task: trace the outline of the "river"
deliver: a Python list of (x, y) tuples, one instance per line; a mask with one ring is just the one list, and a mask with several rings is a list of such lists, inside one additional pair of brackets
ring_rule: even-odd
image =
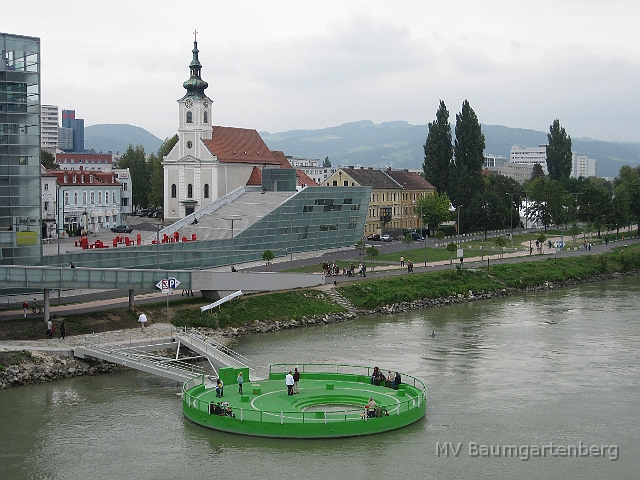
[(367, 317), (351, 322), (243, 337), (235, 349), (257, 363), (344, 363), (397, 369), (425, 380), (428, 386), (427, 415), (421, 422), (393, 432), (366, 437), (314, 441), (261, 439), (220, 433), (194, 425), (182, 417), (179, 384), (132, 371), (1, 390), (0, 478), (66, 479), (89, 478), (167, 479), (178, 478), (337, 478), (358, 479), (397, 478), (637, 478), (640, 465), (640, 390), (639, 386), (640, 328), (640, 279), (636, 277), (554, 291), (412, 312), (400, 315)]

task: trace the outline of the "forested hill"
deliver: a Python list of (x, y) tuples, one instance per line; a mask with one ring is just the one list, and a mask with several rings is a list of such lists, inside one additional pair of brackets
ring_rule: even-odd
[[(388, 122), (376, 124), (370, 121), (358, 121), (316, 130), (295, 130), (273, 134), (262, 132), (260, 133), (271, 150), (282, 150), (288, 155), (319, 159), (329, 156), (332, 165), (346, 165), (421, 169), (424, 158), (423, 148), (428, 130), (426, 125), (412, 125), (405, 121)], [(635, 166), (640, 164), (640, 143), (621, 143), (572, 138), (573, 152), (597, 159), (597, 171), (599, 176), (614, 177), (618, 174), (620, 167), (625, 164)], [(546, 132), (493, 125), (481, 125), (486, 141), (485, 153), (499, 155), (509, 158), (510, 147), (517, 144), (526, 147), (534, 147), (547, 142)]]
[[(427, 125), (412, 125), (404, 121), (387, 122), (378, 124), (368, 121), (358, 121), (316, 130), (294, 130), (273, 134), (261, 132), (263, 138), (270, 149), (283, 151), (287, 155), (323, 160), (328, 155), (333, 165), (345, 165), (421, 169), (424, 158), (423, 148), (427, 134)], [(129, 144), (143, 146), (146, 153), (156, 153), (162, 140), (142, 128), (125, 124), (104, 124), (85, 127), (85, 148), (105, 152), (125, 152)], [(573, 151), (597, 160), (597, 172), (599, 176), (615, 177), (622, 165), (636, 166), (640, 164), (640, 143), (620, 143), (599, 141), (572, 137)], [(508, 157), (512, 145), (520, 145), (524, 147), (534, 147), (547, 142), (546, 132), (493, 125), (481, 125), (486, 141), (485, 153)]]

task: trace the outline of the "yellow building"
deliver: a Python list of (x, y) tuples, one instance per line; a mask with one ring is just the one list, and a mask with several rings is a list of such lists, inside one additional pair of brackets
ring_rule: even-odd
[(436, 189), (416, 172), (411, 172), (407, 170), (378, 169), (362, 167), (358, 168), (348, 167), (339, 169), (324, 182), (325, 186), (370, 186), (372, 189), (365, 227), (364, 235), (389, 233), (396, 237), (401, 235), (403, 229), (421, 228), (421, 224), (416, 206), (418, 200), (426, 195), (433, 194)]

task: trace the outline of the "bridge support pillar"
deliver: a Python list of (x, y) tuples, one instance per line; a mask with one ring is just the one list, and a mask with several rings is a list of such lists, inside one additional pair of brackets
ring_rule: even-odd
[(44, 318), (47, 322), (50, 318), (50, 290), (48, 289), (44, 289)]
[(132, 289), (129, 290), (128, 301), (128, 305), (129, 311), (133, 312), (135, 309), (134, 294), (134, 290)]
[(217, 290), (201, 290), (202, 297), (208, 300), (212, 300), (216, 301), (221, 299), (222, 297), (221, 292)]

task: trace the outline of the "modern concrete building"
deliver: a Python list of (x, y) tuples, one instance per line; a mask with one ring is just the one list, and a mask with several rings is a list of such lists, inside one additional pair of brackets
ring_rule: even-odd
[(546, 150), (546, 145), (540, 145), (537, 147), (532, 147), (512, 146), (510, 153), (510, 163), (531, 165), (540, 164), (546, 176), (548, 172), (546, 161), (547, 157)]
[(505, 164), (507, 161), (506, 157), (498, 155), (486, 154), (484, 156), (484, 163), (483, 168), (491, 169), (498, 168)]
[(0, 33), (0, 240), (0, 264), (35, 265), (41, 263), (42, 251), (41, 237), (42, 227), (41, 212), (40, 169), (40, 38)]
[(73, 129), (64, 127), (58, 127), (58, 149), (64, 151), (69, 152), (73, 151)]
[(597, 161), (595, 159), (589, 158), (585, 156), (579, 156), (575, 153), (573, 153), (572, 158), (572, 164), (571, 177), (574, 178), (584, 177), (585, 178), (596, 176)]
[(308, 176), (316, 183), (320, 185), (324, 183), (327, 179), (337, 171), (339, 167), (323, 167), (320, 159), (310, 159), (287, 156), (287, 159), (293, 168), (296, 168), (304, 173)]
[(53, 154), (54, 154), (58, 148), (58, 135), (59, 121), (58, 106), (52, 105), (41, 105), (41, 148)]

